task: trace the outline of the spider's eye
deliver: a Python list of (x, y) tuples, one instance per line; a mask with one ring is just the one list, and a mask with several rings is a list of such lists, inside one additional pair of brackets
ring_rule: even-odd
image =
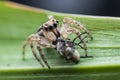
[(55, 22), (53, 25), (56, 29), (57, 25)]
[(43, 28), (47, 31), (49, 30), (47, 27)]
[(59, 23), (59, 21), (55, 21), (58, 23)]
[(53, 26), (49, 26), (49, 30), (52, 30), (53, 28)]
[(52, 21), (54, 22), (56, 20), (53, 19)]

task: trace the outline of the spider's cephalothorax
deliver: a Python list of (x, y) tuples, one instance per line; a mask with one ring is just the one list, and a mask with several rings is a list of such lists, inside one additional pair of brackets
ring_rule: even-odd
[(48, 20), (50, 21), (48, 21), (41, 26), (40, 27), (37, 32), (38, 35), (41, 36), (45, 37), (46, 38), (51, 42), (55, 41), (59, 36), (60, 38), (60, 33), (58, 29), (59, 29), (58, 26), (58, 21), (52, 17)]
[[(73, 33), (75, 33), (80, 40), (81, 42), (82, 40), (83, 47), (82, 47), (85, 51), (85, 56), (87, 56), (87, 48), (86, 41), (84, 41), (82, 35), (81, 35), (82, 33), (77, 29), (71, 26), (76, 26), (81, 30), (85, 33), (83, 34), (87, 34), (91, 39), (92, 40), (93, 38), (87, 29), (77, 21), (70, 18), (64, 18), (63, 20), (62, 27), (59, 27), (58, 22), (53, 16), (50, 16), (48, 21), (46, 22), (41, 26), (40, 27), (35, 34), (32, 34), (28, 37), (23, 46), (23, 60), (25, 56), (25, 49), (28, 44), (30, 44), (30, 46), (34, 56), (38, 62), (42, 65), (43, 68), (44, 66), (44, 64), (42, 63), (44, 62), (49, 69), (50, 69), (50, 67), (42, 51), (41, 46), (45, 47), (46, 48), (55, 48), (61, 53), (59, 54), (68, 55), (64, 57), (67, 59), (70, 59), (75, 62), (78, 63), (80, 58), (77, 58), (81, 56), (80, 55), (75, 48), (75, 44), (73, 45), (70, 40), (67, 40), (68, 36)], [(59, 42), (58, 40), (60, 37), (65, 43), (66, 44), (61, 46), (65, 49), (63, 49), (62, 48), (62, 53), (60, 49), (58, 49), (60, 45), (58, 47), (58, 42)], [(36, 43), (37, 49), (38, 50), (41, 57), (42, 58), (43, 62), (42, 62), (40, 58), (36, 55), (36, 52), (34, 48), (34, 43)], [(72, 41), (75, 41), (76, 37), (75, 39)]]

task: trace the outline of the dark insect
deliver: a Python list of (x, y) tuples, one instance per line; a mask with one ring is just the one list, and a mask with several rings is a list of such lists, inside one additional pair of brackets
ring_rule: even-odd
[(81, 34), (86, 34), (84, 33), (80, 34), (82, 35), (77, 36), (77, 37), (72, 40), (74, 41), (72, 41), (69, 39), (66, 40), (60, 39), (57, 40), (57, 44), (56, 47), (57, 45), (57, 50), (60, 55), (64, 57), (65, 57), (66, 60), (70, 60), (74, 62), (74, 63), (78, 63), (80, 60), (80, 58), (86, 58), (91, 57), (93, 56), (87, 56), (89, 55), (85, 56), (80, 56), (80, 54), (77, 50), (76, 47), (78, 46), (83, 49), (85, 48), (81, 46), (83, 45), (81, 45), (85, 38), (87, 38), (87, 36), (86, 36), (81, 40), (79, 41), (81, 42), (75, 43), (75, 41), (78, 37), (79, 39), (79, 36), (83, 35)]

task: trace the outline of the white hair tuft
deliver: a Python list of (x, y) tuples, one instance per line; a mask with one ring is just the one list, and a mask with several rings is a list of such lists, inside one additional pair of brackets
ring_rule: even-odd
[(48, 18), (49, 19), (53, 19), (54, 18), (53, 15), (49, 15)]

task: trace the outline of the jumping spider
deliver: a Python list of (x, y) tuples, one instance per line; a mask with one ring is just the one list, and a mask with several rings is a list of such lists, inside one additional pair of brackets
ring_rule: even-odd
[[(93, 38), (89, 31), (82, 25), (79, 22), (68, 17), (64, 18), (62, 23), (62, 27), (59, 27), (59, 23), (58, 20), (57, 20), (52, 16), (50, 16), (48, 21), (46, 22), (41, 26), (40, 27), (35, 34), (32, 34), (28, 37), (23, 46), (23, 60), (25, 57), (25, 49), (28, 44), (30, 44), (31, 49), (33, 54), (36, 59), (41, 65), (43, 68), (44, 66), (44, 65), (37, 55), (36, 56), (36, 52), (34, 48), (34, 45), (36, 42), (37, 46), (37, 50), (38, 50), (41, 57), (43, 61), (50, 70), (50, 67), (45, 57), (44, 58), (44, 53), (42, 51), (41, 46), (45, 47), (46, 48), (54, 48), (61, 54), (59, 55), (63, 55), (66, 59), (70, 59), (75, 62), (78, 63), (80, 59), (80, 55), (77, 51), (75, 47), (76, 45), (76, 44), (74, 44), (75, 39), (78, 38), (80, 39), (80, 41), (77, 45), (78, 45), (81, 46), (78, 44), (82, 43), (83, 45), (83, 47), (82, 47), (85, 51), (85, 57), (87, 57), (87, 47), (86, 40), (85, 42), (81, 32), (77, 29), (71, 26), (73, 26), (73, 25), (77, 27), (83, 31), (85, 35), (86, 33), (90, 39), (93, 40)], [(68, 36), (73, 33), (74, 33), (78, 36), (73, 40), (74, 41), (68, 40)], [(60, 45), (63, 44), (65, 45)], [(73, 54), (74, 52), (74, 56)], [(73, 55), (70, 55), (71, 54)]]

